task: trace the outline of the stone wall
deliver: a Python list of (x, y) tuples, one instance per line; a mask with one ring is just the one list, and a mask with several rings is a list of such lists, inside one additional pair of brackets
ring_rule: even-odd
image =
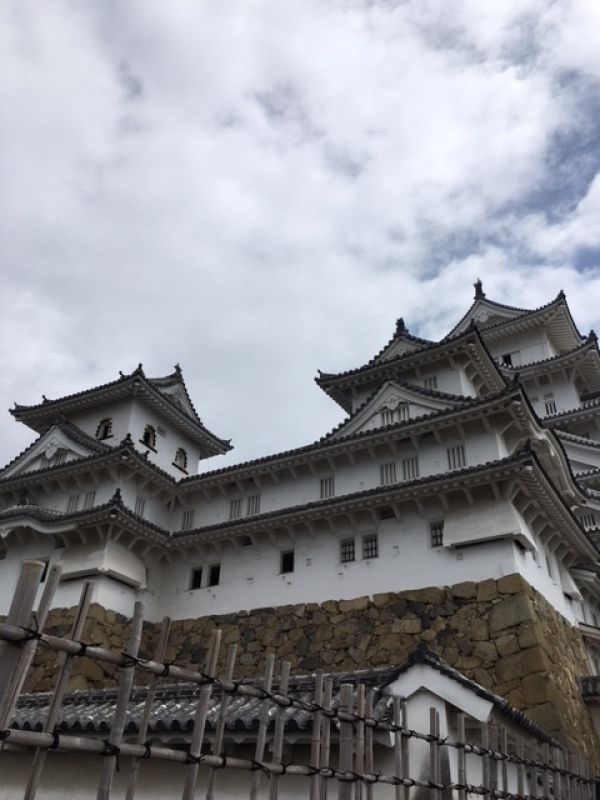
[[(577, 678), (589, 672), (581, 635), (517, 574), (496, 580), (462, 583), (449, 587), (380, 594), (371, 597), (261, 609), (234, 614), (173, 621), (165, 659), (184, 666), (201, 666), (209, 636), (214, 627), (222, 628), (224, 644), (238, 643), (238, 676), (252, 677), (261, 674), (268, 652), (291, 662), (293, 672), (309, 672), (319, 669), (335, 671), (402, 664), (418, 643), (423, 642), (462, 673), (507, 699), (539, 725), (574, 749), (584, 749), (590, 754), (599, 750), (587, 710), (579, 694)], [(82, 640), (124, 651), (129, 628), (125, 618), (94, 603)], [(115, 685), (114, 669), (82, 657), (73, 671), (71, 689)], [(54, 685), (54, 654), (40, 650), (27, 681), (26, 690), (48, 690)], [(66, 635), (73, 610), (61, 609), (51, 612), (46, 631)], [(142, 649), (144, 655), (152, 654), (159, 627), (147, 624)]]

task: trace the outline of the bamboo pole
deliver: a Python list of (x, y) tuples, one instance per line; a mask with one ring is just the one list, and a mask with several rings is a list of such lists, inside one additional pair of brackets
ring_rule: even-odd
[[(227, 707), (229, 702), (230, 696), (224, 692), (222, 694), (212, 750), (213, 754), (220, 755), (223, 747)], [(228, 649), (225, 678), (230, 681), (233, 677), (237, 650), (237, 644), (231, 644)], [(206, 800), (214, 800), (214, 788), (216, 777), (216, 769), (212, 768), (209, 772), (206, 795)]]
[[(276, 764), (282, 764), (284, 734), (286, 719), (286, 707), (280, 706), (278, 710), (274, 731), (272, 761)], [(278, 690), (278, 694), (287, 698), (289, 684), (290, 670), (290, 662), (282, 662), (280, 672), (280, 680)], [(277, 800), (278, 796), (278, 775), (273, 775), (271, 779), (269, 796), (271, 800)]]
[[(339, 770), (343, 773), (352, 773), (353, 767), (354, 731), (352, 722), (343, 717), (353, 714), (353, 687), (349, 684), (343, 684), (340, 688), (339, 747)], [(338, 800), (351, 800), (352, 796), (352, 786), (350, 782), (338, 779)]]
[[(323, 684), (324, 680), (322, 672), (318, 672), (315, 677), (314, 702), (318, 709), (312, 714), (311, 727), (311, 765), (317, 769), (320, 765), (320, 753), (322, 713), (319, 709), (323, 702)], [(310, 786), (310, 800), (320, 800), (320, 777), (316, 774), (311, 777)]]
[[(29, 626), (33, 608), (41, 577), (46, 567), (44, 562), (29, 560), (23, 562), (5, 624), (16, 628), (20, 634), (19, 642), (27, 642), (28, 634), (20, 628)], [(22, 661), (23, 645), (12, 644), (9, 640), (0, 642), (0, 729), (6, 728), (10, 718), (14, 701), (14, 692), (21, 679), (20, 668)]]
[[(256, 764), (261, 764), (264, 759), (264, 755), (269, 717), (269, 710), (272, 702), (268, 697), (264, 697), (261, 706), (259, 723), (259, 727), (255, 751), (255, 759)], [(275, 658), (272, 653), (267, 655), (263, 683), (264, 692), (270, 693), (272, 689), (273, 674)], [(255, 768), (252, 778), (250, 794), (250, 800), (256, 800), (261, 780), (262, 771)]]
[[(107, 743), (107, 751), (104, 756), (98, 787), (97, 800), (109, 800), (111, 788), (115, 770), (117, 766), (117, 759), (125, 725), (126, 714), (134, 676), (135, 664), (123, 666), (119, 676), (119, 689), (113, 721)], [(128, 655), (135, 659), (138, 654), (142, 632), (144, 607), (142, 602), (136, 600), (127, 649)]]
[[(328, 714), (323, 714), (323, 728), (321, 738), (321, 758), (320, 763), (325, 768), (329, 767), (330, 761), (331, 725), (331, 716)], [(332, 707), (332, 693), (333, 681), (329, 676), (324, 682), (323, 705), (326, 710), (330, 711)], [(321, 786), (320, 788), (321, 796), (320, 800), (327, 800), (328, 786), (328, 778), (325, 774), (321, 779)]]
[[(372, 725), (367, 725), (365, 736), (365, 771), (370, 774), (374, 774), (373, 732)], [(373, 719), (374, 713), (374, 690), (372, 687), (368, 689), (366, 699), (366, 715), (367, 719)], [(366, 783), (366, 800), (373, 800), (373, 783)]]
[[(148, 687), (142, 718), (139, 727), (137, 739), (138, 744), (142, 744), (146, 741), (152, 708), (159, 680), (159, 676), (153, 676)], [(156, 653), (156, 659), (162, 660), (165, 654), (170, 628), (170, 619), (167, 615), (162, 621)], [(130, 767), (128, 783), (126, 791), (125, 800), (133, 800), (135, 794), (140, 764), (140, 759), (135, 758), (132, 762)]]
[[(354, 771), (359, 774), (365, 773), (365, 725), (364, 721), (365, 711), (365, 688), (364, 684), (360, 684), (357, 688), (356, 695), (356, 713), (359, 718), (356, 723), (356, 738)], [(364, 784), (361, 780), (355, 783), (355, 800), (363, 800), (364, 796)]]
[[(213, 686), (211, 682), (201, 688), (195, 717), (191, 743), (189, 749), (189, 756), (193, 759), (200, 758), (204, 737), (206, 721)], [(209, 676), (215, 676), (221, 640), (221, 631), (217, 629), (213, 631), (205, 662), (205, 673)], [(182, 800), (193, 800), (199, 771), (199, 761), (193, 761), (187, 767)]]
[[(58, 681), (50, 702), (48, 713), (43, 729), (46, 733), (53, 731), (57, 721), (72, 669), (74, 657), (62, 651), (60, 655)], [(70, 632), (70, 637), (76, 639), (81, 637), (91, 601), (93, 585), (90, 581), (86, 581), (83, 585), (77, 610)], [(38, 789), (45, 762), (47, 751), (37, 748), (34, 753), (28, 783), (25, 791), (24, 800), (34, 800)]]

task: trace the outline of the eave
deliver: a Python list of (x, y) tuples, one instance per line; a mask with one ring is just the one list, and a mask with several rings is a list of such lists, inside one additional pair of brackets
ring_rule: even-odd
[(600, 355), (595, 334), (591, 333), (582, 345), (578, 346), (567, 352), (545, 359), (527, 364), (511, 367), (500, 365), (499, 369), (506, 378), (518, 374), (521, 379), (525, 379), (539, 375), (548, 374), (558, 370), (565, 370), (573, 367), (579, 370), (590, 388), (590, 392), (600, 391)]

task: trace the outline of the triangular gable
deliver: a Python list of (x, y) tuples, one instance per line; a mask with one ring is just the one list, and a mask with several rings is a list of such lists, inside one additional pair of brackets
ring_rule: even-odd
[(99, 450), (108, 451), (110, 447), (90, 439), (85, 433), (77, 431), (68, 424), (55, 423), (12, 462), (0, 472), (0, 478), (4, 479), (81, 459), (96, 454)]
[(397, 320), (395, 333), (390, 341), (370, 363), (376, 364), (405, 354), (415, 352), (435, 343), (410, 334), (402, 318)]
[(200, 421), (183, 387), (179, 384), (176, 384), (168, 387), (156, 386), (155, 387), (159, 392), (187, 414), (189, 416)]
[(461, 404), (465, 399), (427, 390), (414, 386), (395, 381), (387, 381), (344, 423), (329, 437), (333, 439), (363, 431), (380, 428), (390, 424), (414, 419), (451, 408)]
[(460, 322), (449, 332), (448, 337), (454, 336), (464, 332), (468, 329), (472, 322), (477, 323), (482, 328), (522, 316), (531, 312), (524, 309), (512, 308), (495, 303), (484, 298), (477, 298)]
[(577, 435), (561, 431), (555, 431), (560, 440), (568, 459), (570, 466), (575, 474), (586, 472), (592, 469), (600, 468), (600, 443)]

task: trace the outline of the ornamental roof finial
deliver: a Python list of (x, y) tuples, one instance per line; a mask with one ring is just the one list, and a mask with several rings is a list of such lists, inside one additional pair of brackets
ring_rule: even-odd
[(475, 295), (474, 299), (477, 300), (484, 299), (486, 296), (483, 290), (482, 281), (478, 278), (474, 284), (475, 290)]
[(407, 329), (403, 318), (401, 317), (397, 319), (396, 326), (396, 333), (397, 335), (406, 332)]

